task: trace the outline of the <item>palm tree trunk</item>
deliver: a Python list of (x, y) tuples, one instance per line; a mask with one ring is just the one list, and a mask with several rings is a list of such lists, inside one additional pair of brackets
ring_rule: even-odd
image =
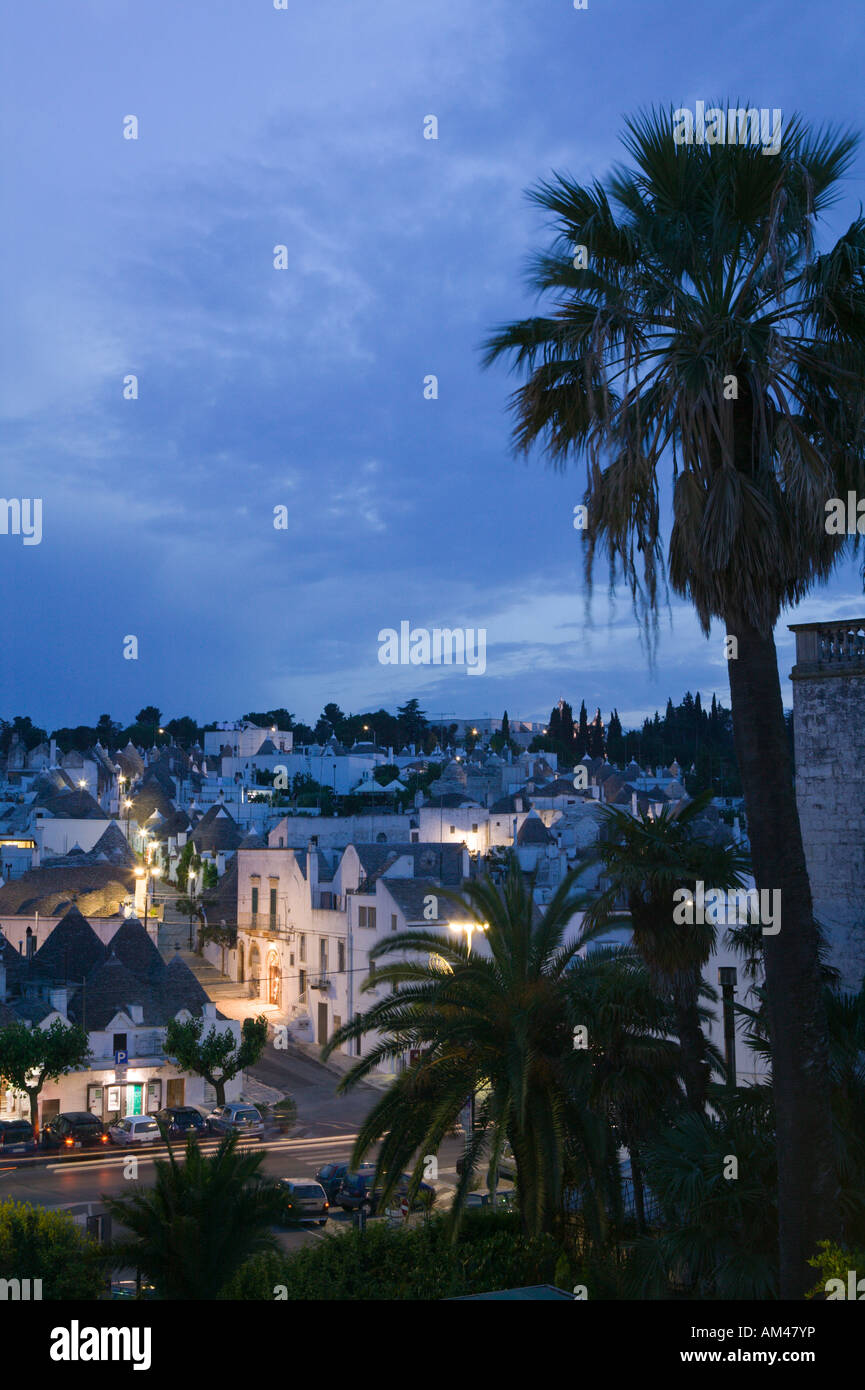
[(632, 1145), (629, 1149), (636, 1224), (639, 1234), (645, 1234), (646, 1226), (643, 1175), (640, 1157), (636, 1145)]
[(678, 990), (673, 993), (673, 1011), (682, 1057), (682, 1072), (688, 1104), (694, 1110), (701, 1114), (705, 1112), (709, 1079), (709, 1069), (706, 1057), (706, 1042), (702, 1030), (696, 1001), (684, 996)]
[(813, 1277), (806, 1264), (821, 1239), (833, 1239), (839, 1232), (831, 1122), (827, 1029), (818, 956), (819, 934), (814, 918), (788, 748), (774, 638), (764, 636), (745, 622), (730, 622), (727, 631), (738, 639), (737, 658), (729, 661), (734, 738), (743, 787), (757, 890), (781, 890), (781, 931), (763, 937), (768, 1015), (771, 1039), (779, 1183), (780, 1298), (802, 1298)]

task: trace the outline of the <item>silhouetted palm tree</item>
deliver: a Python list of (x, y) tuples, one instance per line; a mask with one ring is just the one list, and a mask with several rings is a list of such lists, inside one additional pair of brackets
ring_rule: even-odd
[(179, 1162), (169, 1144), (168, 1160), (155, 1159), (155, 1180), (152, 1188), (139, 1188), (123, 1198), (104, 1197), (105, 1205), (114, 1218), (133, 1234), (116, 1242), (111, 1253), (116, 1267), (135, 1266), (154, 1284), (161, 1299), (213, 1300), (242, 1264), (253, 1255), (273, 1248), (276, 1242), (269, 1226), (279, 1219), (283, 1201), (278, 1187), (261, 1173), (263, 1153), (237, 1149), (238, 1135), (226, 1135), (214, 1154), (203, 1155), (193, 1135), (187, 1141), (184, 1162)]
[(554, 217), (558, 240), (535, 264), (531, 284), (553, 300), (552, 313), (509, 324), (487, 342), (487, 363), (506, 356), (528, 378), (513, 396), (516, 444), (525, 452), (540, 441), (554, 465), (564, 469), (572, 456), (587, 462), (587, 578), (599, 551), (622, 569), (651, 634), (665, 567), (662, 498), (671, 475), (673, 509), (666, 564), (674, 591), (692, 600), (705, 633), (716, 618), (735, 643), (729, 665), (735, 746), (744, 791), (757, 888), (782, 891), (783, 930), (768, 940), (765, 954), (775, 1070), (780, 1180), (781, 1295), (802, 1296), (812, 1279), (806, 1262), (820, 1238), (833, 1235), (837, 1225), (828, 1092), (828, 1041), (812, 903), (792, 780), (773, 630), (784, 606), (794, 604), (831, 571), (845, 542), (826, 530), (826, 501), (865, 483), (865, 220), (861, 215), (824, 255), (814, 250), (818, 219), (836, 197), (858, 141), (854, 135), (812, 131), (797, 117), (787, 123), (777, 155), (743, 144), (675, 144), (672, 112), (654, 111), (627, 121), (624, 141), (634, 165), (586, 187), (561, 174), (535, 188), (532, 199)]
[(607, 929), (612, 918), (631, 928), (634, 947), (645, 962), (654, 983), (672, 1005), (675, 1029), (682, 1051), (683, 1078), (689, 1104), (698, 1111), (704, 1110), (710, 1078), (710, 1049), (700, 1021), (700, 996), (711, 995), (701, 975), (717, 942), (718, 927), (710, 920), (676, 923), (674, 892), (685, 889), (695, 895), (697, 882), (721, 891), (744, 886), (749, 857), (738, 844), (716, 845), (699, 838), (699, 821), (712, 795), (707, 792), (673, 810), (665, 806), (657, 816), (648, 811), (635, 815), (614, 806), (601, 807), (603, 836), (596, 851), (608, 885), (586, 912), (584, 931), (587, 937)]
[(515, 1160), (520, 1214), (526, 1232), (549, 1230), (560, 1212), (568, 1082), (575, 1056), (567, 978), (577, 947), (565, 938), (581, 899), (572, 873), (561, 883), (542, 916), (532, 898), (532, 888), (512, 856), (507, 878), (500, 888), (488, 878), (466, 883), (459, 907), (459, 918), (485, 926), (486, 955), (470, 949), (462, 938), (412, 929), (384, 940), (370, 953), (373, 958), (403, 952), (407, 958), (383, 965), (362, 986), (363, 991), (390, 984), (393, 991), (335, 1032), (322, 1053), (325, 1057), (342, 1044), (375, 1032), (380, 1037), (340, 1083), (341, 1091), (358, 1083), (382, 1060), (401, 1058), (410, 1049), (420, 1049), (420, 1057), (397, 1077), (361, 1125), (352, 1160), (357, 1163), (381, 1139), (377, 1171), (386, 1201), (400, 1173), (411, 1166), (416, 1183), (422, 1179), (425, 1155), (435, 1155), (471, 1096), (478, 1092), (477, 1130), (469, 1142), (454, 1204), (455, 1220), (484, 1157), (495, 1167), (506, 1139), (511, 1144)]

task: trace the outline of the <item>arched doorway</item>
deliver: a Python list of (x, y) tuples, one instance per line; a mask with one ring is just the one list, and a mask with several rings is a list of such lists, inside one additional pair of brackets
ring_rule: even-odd
[(261, 997), (261, 963), (259, 950), (257, 945), (254, 941), (249, 949), (248, 966), (248, 973), (250, 988), (250, 997)]
[(243, 941), (238, 941), (237, 969), (237, 977), (238, 983), (244, 983), (244, 945)]
[(278, 1008), (281, 1007), (281, 974), (278, 957), (276, 951), (270, 951), (268, 958), (268, 1003)]

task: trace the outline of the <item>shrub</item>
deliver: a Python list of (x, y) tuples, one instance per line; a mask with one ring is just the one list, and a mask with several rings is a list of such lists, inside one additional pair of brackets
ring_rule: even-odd
[(248, 1261), (227, 1286), (221, 1297), (238, 1300), (274, 1300), (274, 1288), (284, 1286), (289, 1300), (326, 1300), (341, 1301), (441, 1299), (553, 1281), (560, 1248), (552, 1237), (525, 1238), (512, 1218), (504, 1226), (497, 1214), (475, 1220), (472, 1214), (456, 1242), (452, 1243), (442, 1218), (433, 1218), (427, 1225), (396, 1230), (375, 1222), (363, 1232), (356, 1230), (341, 1233), (291, 1255), (267, 1254)]
[(98, 1244), (77, 1227), (68, 1212), (53, 1211), (8, 1199), (0, 1203), (0, 1279), (42, 1279), (42, 1300), (95, 1300), (104, 1292), (106, 1279), (102, 1252)]

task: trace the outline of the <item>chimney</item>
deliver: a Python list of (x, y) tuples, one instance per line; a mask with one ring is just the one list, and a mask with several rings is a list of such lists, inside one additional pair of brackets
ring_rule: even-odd
[(313, 896), (318, 888), (319, 879), (318, 848), (317, 836), (308, 840), (307, 849), (307, 874), (310, 891), (311, 899), (315, 905)]
[(51, 988), (50, 997), (51, 1007), (63, 1016), (67, 1016), (68, 1002), (68, 991), (66, 987)]
[(217, 873), (220, 878), (225, 874), (225, 851), (217, 851)]
[(49, 766), (53, 768), (57, 766), (57, 748), (56, 739), (52, 737), (50, 741)]
[(631, 805), (632, 813), (635, 817), (638, 813), (637, 798), (637, 792), (632, 792), (631, 801)]
[(130, 1017), (135, 1024), (143, 1024), (143, 1006), (139, 1004), (131, 1004), (126, 1006)]

